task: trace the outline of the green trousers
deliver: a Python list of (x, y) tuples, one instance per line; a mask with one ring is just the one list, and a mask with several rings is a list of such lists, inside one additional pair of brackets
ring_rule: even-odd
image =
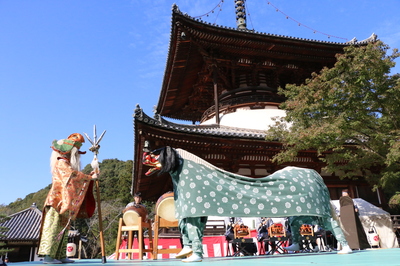
[(207, 221), (208, 217), (188, 217), (179, 220), (179, 229), (182, 235), (182, 241), (184, 246), (190, 246), (195, 254), (200, 255), (198, 256), (203, 257), (203, 249), (202, 242), (204, 231)]
[(45, 216), (38, 253), (40, 255), (48, 255), (55, 259), (61, 259), (66, 258), (66, 249), (68, 241), (68, 217), (61, 215), (52, 207), (48, 207)]
[(300, 234), (300, 228), (302, 224), (318, 225), (324, 229), (324, 230), (328, 230), (332, 232), (338, 242), (343, 246), (348, 245), (343, 232), (337, 220), (336, 220), (331, 217), (329, 218), (325, 217), (303, 216), (294, 216), (289, 218), (289, 223), (291, 228), (291, 232), (292, 238), (293, 243), (299, 243), (301, 235)]

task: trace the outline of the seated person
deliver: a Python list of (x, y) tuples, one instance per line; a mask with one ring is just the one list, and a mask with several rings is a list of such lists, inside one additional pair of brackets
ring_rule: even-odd
[[(125, 210), (130, 207), (135, 207), (146, 208), (146, 207), (142, 202), (141, 192), (136, 192), (134, 195), (134, 201), (127, 204), (125, 208)], [(138, 231), (134, 231), (133, 234), (133, 239), (134, 241), (135, 235), (139, 241), (139, 238)], [(143, 249), (145, 246), (144, 239), (144, 235), (142, 237), (142, 243)], [(146, 256), (146, 253), (143, 253), (143, 256)], [(145, 218), (144, 216), (143, 218)], [(144, 232), (142, 233), (144, 234)]]
[(260, 242), (267, 238), (268, 238), (268, 229), (273, 223), (273, 222), (271, 218), (261, 217), (257, 231), (257, 240)]
[[(234, 229), (235, 225), (243, 223), (241, 218), (239, 217), (230, 217), (226, 219), (225, 220), (226, 228), (225, 237), (228, 242), (233, 240), (234, 238)], [(237, 247), (236, 244), (232, 243), (232, 248), (234, 255), (237, 251)]]
[(134, 195), (134, 201), (127, 204), (126, 207), (126, 208), (134, 206), (138, 206), (146, 208), (146, 207), (142, 202), (141, 192), (136, 192)]

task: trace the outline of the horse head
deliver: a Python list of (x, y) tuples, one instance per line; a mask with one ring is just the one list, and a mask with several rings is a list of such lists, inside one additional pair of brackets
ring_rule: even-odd
[(144, 174), (147, 176), (151, 175), (157, 172), (161, 175), (163, 173), (176, 171), (180, 163), (178, 153), (171, 147), (167, 146), (167, 147), (160, 148), (149, 152), (147, 151), (143, 152), (142, 162), (143, 164), (152, 167)]

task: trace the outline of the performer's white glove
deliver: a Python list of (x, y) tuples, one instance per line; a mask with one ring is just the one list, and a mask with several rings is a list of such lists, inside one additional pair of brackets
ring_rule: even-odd
[(91, 173), (92, 180), (94, 180), (98, 178), (98, 174), (94, 172)]

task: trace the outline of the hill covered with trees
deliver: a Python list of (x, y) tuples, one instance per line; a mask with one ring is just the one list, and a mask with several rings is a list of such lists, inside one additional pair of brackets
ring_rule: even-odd
[[(118, 227), (118, 221), (127, 203), (134, 201), (131, 192), (133, 160), (123, 161), (116, 159), (105, 159), (100, 164), (100, 190), (101, 206), (103, 226), (103, 231), (106, 253), (108, 255), (112, 254), (115, 250), (115, 244)], [(71, 228), (79, 231), (81, 235), (89, 240), (84, 244), (84, 257), (89, 258), (101, 258), (101, 254), (99, 233), (99, 216), (98, 218), (97, 208), (95, 214), (89, 219), (78, 219), (74, 221)], [(28, 208), (35, 202), (37, 206), (41, 211), (44, 202), (50, 189), (51, 183), (48, 186), (36, 192), (28, 194), (24, 199), (19, 198), (9, 205), (0, 205), (0, 213), (4, 215), (9, 215)], [(154, 202), (144, 202), (148, 208), (149, 215), (151, 214)], [(82, 171), (87, 174), (93, 171), (89, 163)], [(93, 193), (96, 194), (95, 188)]]

